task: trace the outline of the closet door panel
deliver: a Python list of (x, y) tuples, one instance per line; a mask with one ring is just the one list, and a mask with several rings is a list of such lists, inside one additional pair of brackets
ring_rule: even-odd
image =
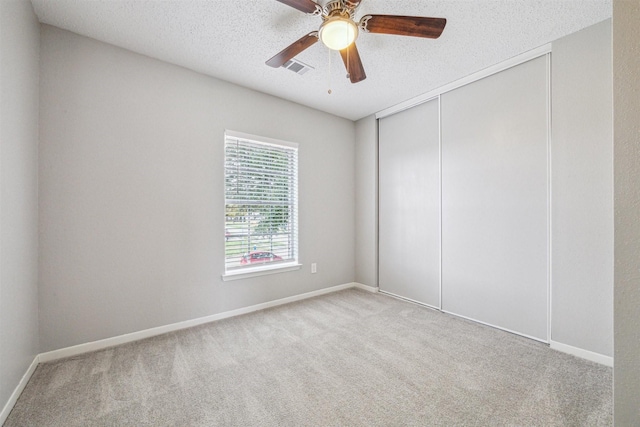
[(439, 135), (439, 106), (437, 99), (379, 120), (379, 287), (383, 291), (439, 308), (440, 294), (440, 158)]
[(541, 57), (441, 95), (442, 133), (442, 306), (443, 310), (542, 340), (547, 342), (548, 272), (548, 207), (547, 156), (548, 120), (547, 57)]

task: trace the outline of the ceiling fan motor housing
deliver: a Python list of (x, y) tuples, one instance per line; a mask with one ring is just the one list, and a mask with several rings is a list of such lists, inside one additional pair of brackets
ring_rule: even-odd
[(327, 19), (334, 16), (341, 16), (349, 19), (353, 19), (353, 14), (359, 2), (353, 7), (349, 6), (357, 2), (346, 0), (334, 0), (327, 2), (323, 9), (323, 19)]

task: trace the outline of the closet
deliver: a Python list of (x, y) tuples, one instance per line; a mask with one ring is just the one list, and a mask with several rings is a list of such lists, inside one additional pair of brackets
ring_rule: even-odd
[(464, 317), (543, 341), (548, 341), (549, 255), (549, 85), (549, 58), (546, 54), (448, 91), (422, 104), (379, 119), (379, 285), (381, 291), (412, 300)]

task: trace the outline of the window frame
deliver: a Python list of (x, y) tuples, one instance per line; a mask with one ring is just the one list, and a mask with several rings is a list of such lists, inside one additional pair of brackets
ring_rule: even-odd
[[(234, 131), (226, 129), (224, 133), (223, 155), (224, 165), (223, 163), (224, 185), (223, 193), (224, 201), (224, 225), (225, 229), (224, 252), (224, 272), (221, 277), (223, 281), (235, 280), (272, 274), (298, 270), (302, 267), (299, 261), (299, 242), (298, 213), (299, 205), (298, 196), (299, 182), (298, 177), (299, 173), (298, 169), (299, 157), (299, 144), (292, 142)], [(293, 251), (294, 255), (292, 260), (273, 264), (267, 263), (256, 265), (250, 265), (228, 271), (227, 266), (226, 244), (227, 210), (227, 198), (226, 189), (227, 169), (226, 165), (227, 159), (227, 152), (226, 148), (229, 139), (243, 140), (260, 145), (269, 146), (282, 147), (295, 150), (295, 177), (294, 200), (293, 209), (294, 211), (292, 229), (293, 239)]]

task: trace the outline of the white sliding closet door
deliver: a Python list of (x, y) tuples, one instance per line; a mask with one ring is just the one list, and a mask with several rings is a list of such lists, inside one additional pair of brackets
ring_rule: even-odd
[(379, 286), (382, 291), (436, 307), (440, 305), (440, 172), (439, 123), (439, 108), (437, 99), (379, 120)]
[(442, 277), (443, 285), (442, 306), (443, 310), (544, 341), (548, 340), (547, 312), (548, 302), (548, 204), (547, 158), (548, 120), (547, 57), (543, 56), (441, 95), (442, 133)]

